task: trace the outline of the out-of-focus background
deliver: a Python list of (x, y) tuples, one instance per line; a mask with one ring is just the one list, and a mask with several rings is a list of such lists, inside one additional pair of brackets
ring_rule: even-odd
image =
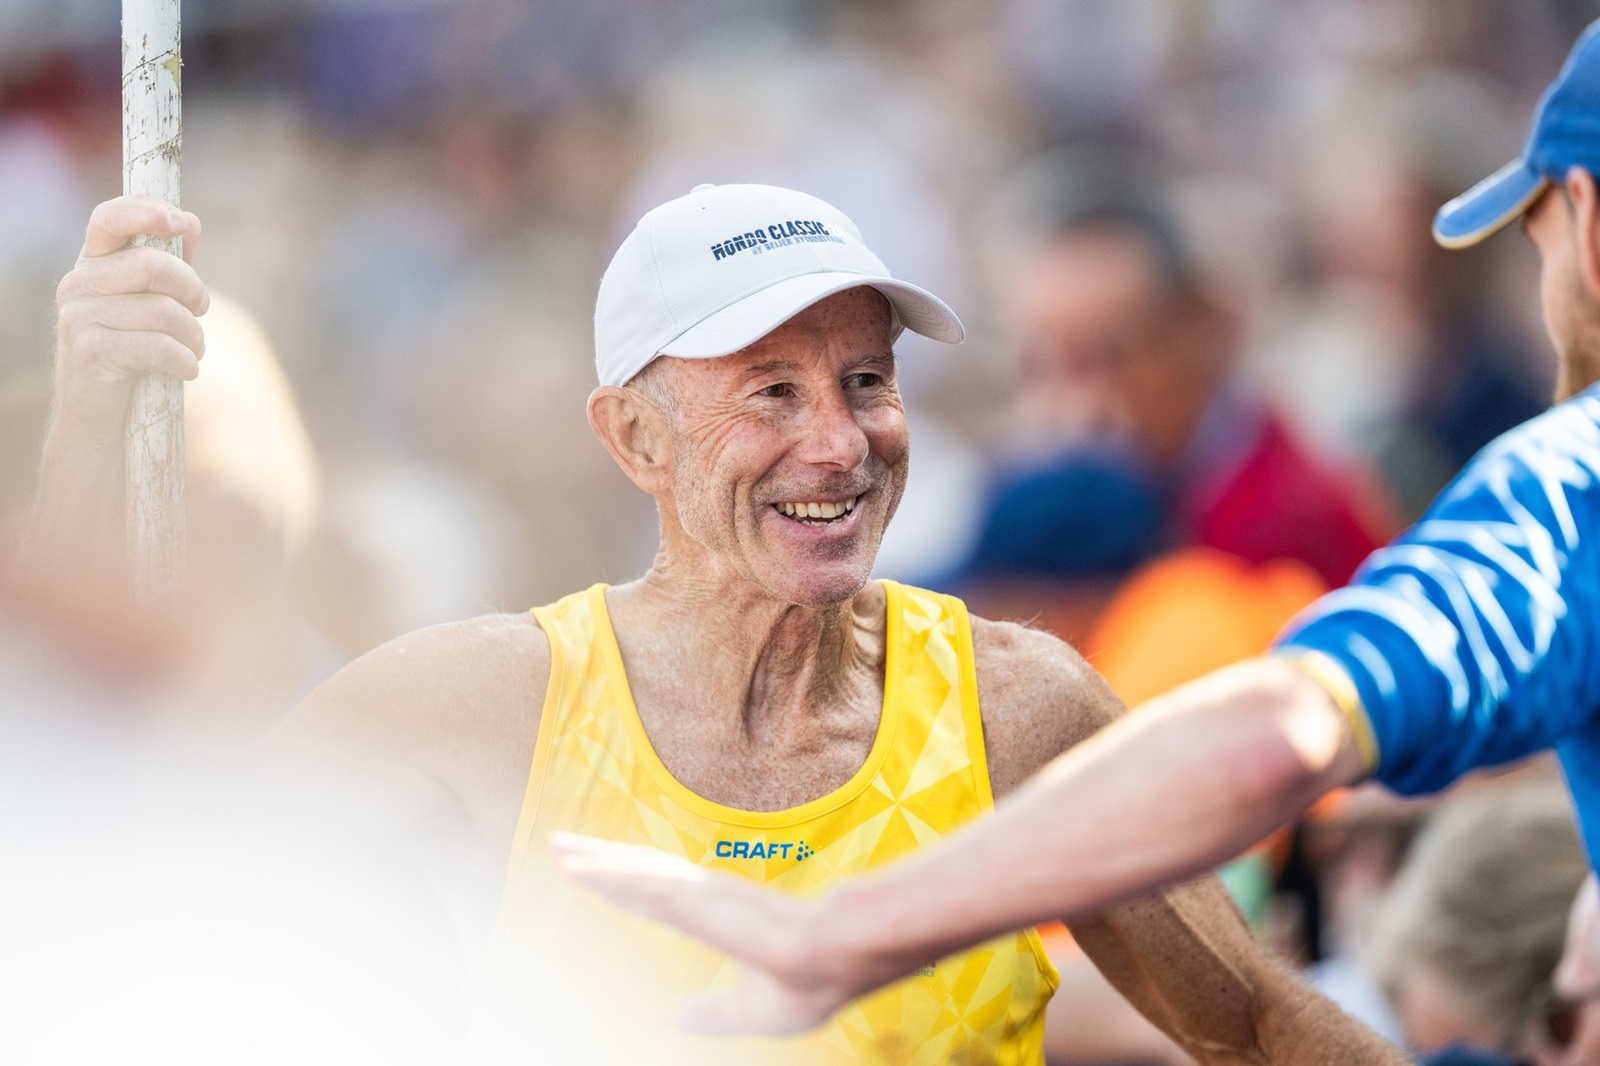
[[(207, 319), (212, 351), (190, 396), (192, 569), (204, 576), (196, 649), (162, 698), (253, 703), (266, 721), (340, 663), (407, 629), (491, 610), (527, 608), (597, 581), (642, 574), (656, 541), (653, 508), (615, 469), (586, 426), (593, 298), (607, 258), (641, 212), (702, 182), (769, 181), (820, 194), (852, 216), (895, 274), (938, 292), (966, 319), (970, 339), (955, 350), (908, 336), (899, 347), (913, 438), (913, 480), (880, 559), (879, 573), (961, 592), (982, 613), (1039, 622), (1081, 646), (1130, 703), (1264, 646), (1278, 625), (1410, 520), (1478, 447), (1547, 404), (1554, 368), (1538, 319), (1535, 253), (1512, 234), (1465, 255), (1439, 251), (1427, 231), (1436, 206), (1516, 156), (1537, 96), (1600, 3), (1583, 0), (775, 0), (191, 0), (184, 10), (184, 203), (207, 227), (197, 266), (223, 304)], [(116, 0), (0, 0), (0, 548), (15, 538), (31, 492), (49, 401), (53, 286), (72, 264), (90, 208), (121, 190)], [(1328, 814), (1330, 830), (1282, 842), (1239, 887), (1265, 932), (1310, 960), (1356, 954), (1420, 815), (1354, 806)], [(62, 679), (43, 668), (23, 614), (0, 623), (6, 691), (62, 697)], [(1299, 911), (1268, 900), (1289, 881)]]
[[(832, 200), (854, 217), (894, 272), (943, 294), (970, 324), (971, 340), (954, 351), (909, 337), (902, 350), (915, 445), (911, 498), (884, 551), (881, 572), (910, 579), (1011, 568), (1032, 545), (980, 544), (988, 496), (1095, 416), (1102, 356), (1138, 291), (1081, 292), (1052, 318), (1035, 306), (1087, 275), (1115, 289), (1095, 250), (1045, 263), (1010, 201), (1039, 199), (1022, 172), (1052, 148), (1094, 157), (1114, 148), (1176, 230), (1226, 339), (1219, 341), (1234, 381), (1271, 400), (1290, 433), (1327, 463), (1369, 472), (1392, 506), (1363, 516), (1382, 534), (1412, 514), (1479, 442), (1542, 404), (1551, 372), (1532, 294), (1533, 253), (1511, 238), (1465, 258), (1432, 250), (1426, 224), (1436, 204), (1515, 155), (1537, 94), (1596, 5), (1569, 0), (1193, 0), (1011, 0), (990, 4), (897, 0), (730, 3), (713, 0), (299, 0), (197, 0), (185, 8), (185, 205), (204, 218), (203, 276), (260, 321), (297, 398), (321, 474), (321, 506), (308, 521), (303, 572), (320, 627), (350, 652), (427, 621), (545, 601), (594, 580), (631, 578), (648, 563), (654, 521), (587, 432), (581, 408), (592, 379), (591, 302), (607, 257), (641, 211), (704, 180), (790, 183)], [(0, 389), (4, 404), (0, 497), (10, 530), (30, 488), (47, 395), (53, 284), (71, 265), (90, 206), (120, 190), (115, 0), (5, 0), (0, 6)], [(1138, 554), (1090, 548), (1054, 564), (1063, 576), (1121, 571)], [(1194, 538), (1159, 529), (1152, 543)], [(1182, 442), (1154, 461), (1172, 468)]]

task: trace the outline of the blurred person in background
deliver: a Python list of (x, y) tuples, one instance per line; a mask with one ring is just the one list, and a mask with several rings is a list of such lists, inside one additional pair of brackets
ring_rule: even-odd
[(1428, 237), (1428, 221), (1436, 205), (1494, 166), (1513, 130), (1490, 83), (1454, 70), (1426, 69), (1405, 76), (1376, 78), (1346, 88), (1307, 123), (1308, 147), (1303, 153), (1308, 272), (1276, 311), (1254, 369), (1310, 436), (1331, 453), (1371, 463), (1407, 520), (1412, 521), (1473, 454), (1501, 433), (1542, 411), (1552, 375), (1526, 315), (1503, 299), (1508, 269), (1519, 279), (1531, 271), (1531, 259), (1517, 246), (1495, 246), (1480, 256), (1456, 257)]
[(1341, 584), (1388, 531), (1381, 499), (1352, 477), (1306, 450), (1293, 429), (1237, 374), (1241, 323), (1193, 256), (1155, 160), (1107, 149), (1055, 150), (1024, 165), (1009, 180), (986, 227), (996, 291), (1022, 357), (1002, 439), (995, 445), (1001, 459), (974, 554), (948, 580), (995, 616), (1058, 622), (1067, 638), (1081, 641), (1108, 588), (1165, 549), (1200, 545), (1257, 565), (1285, 559), (1303, 562), (1327, 588)]
[(1458, 1043), (1526, 1058), (1536, 1040), (1527, 1016), (1538, 992), (1547, 988), (1562, 952), (1569, 912), (1588, 869), (1563, 789), (1554, 781), (1541, 785), (1490, 782), (1446, 801), (1419, 835), (1380, 910), (1368, 949), (1368, 964), (1402, 1021), (1407, 1045), (1415, 1052), (1428, 1054)]
[[(94, 642), (112, 641), (136, 662), (149, 698), (181, 733), (198, 728), (236, 739), (261, 735), (341, 663), (340, 654), (310, 627), (294, 595), (290, 576), (318, 519), (318, 464), (291, 391), (269, 342), (252, 316), (236, 303), (220, 298), (190, 342), (223, 353), (219, 371), (189, 393), (185, 406), (187, 553), (186, 577), (178, 593), (184, 607), (170, 625), (133, 614), (124, 540), (125, 494), (121, 462), (108, 466), (93, 486), (78, 486), (59, 466), (73, 460), (47, 445), (41, 460), (41, 483), (9, 568), (9, 597), (41, 617), (56, 617), (63, 633), (84, 632)], [(70, 398), (82, 391), (69, 377), (82, 369), (67, 359), (57, 362), (52, 423), (76, 424), (109, 413), (75, 409)], [(69, 287), (61, 294), (61, 347), (95, 345), (94, 326), (79, 314), (89, 293)], [(125, 444), (119, 432), (96, 441), (94, 448), (118, 455)], [(53, 495), (50, 488), (62, 481), (75, 486), (72, 495)]]
[[(39, 490), (0, 589), (0, 839), (6, 840), (6, 877), (0, 880), (0, 1059), (10, 1063), (180, 1062), (435, 1063), (463, 1055), (458, 991), (464, 962), (444, 913), (389, 825), (349, 801), (348, 788), (314, 765), (274, 765), (236, 742), (261, 737), (344, 659), (308, 626), (288, 579), (314, 525), (318, 502), (318, 465), (275, 355), (252, 316), (232, 300), (197, 298), (208, 314), (184, 336), (192, 357), (209, 348), (217, 370), (188, 391), (185, 402), (187, 566), (174, 615), (160, 618), (133, 608), (124, 545), (123, 408), (83, 403), (85, 366), (69, 356), (58, 361), (52, 434), (102, 424), (78, 457), (46, 445)], [(60, 350), (97, 349), (105, 323), (83, 312), (91, 292), (68, 283), (61, 291)], [(137, 297), (119, 303), (126, 324), (156, 310)]]
[[(634, 1055), (705, 1062), (720, 1050), (668, 1034), (665, 1010), (678, 989), (713, 985), (727, 961), (613, 916), (557, 878), (545, 839), (552, 830), (590, 830), (678, 846), (701, 860), (803, 889), (918, 847), (985, 807), (1054, 751), (1078, 741), (1111, 714), (1116, 700), (1068, 647), (1044, 634), (969, 618), (958, 601), (866, 577), (903, 483), (908, 446), (890, 347), (901, 323), (948, 342), (962, 327), (935, 297), (886, 276), (847, 218), (813, 197), (764, 186), (704, 186), (647, 214), (612, 260), (598, 298), (591, 425), (628, 477), (657, 500), (662, 540), (656, 564), (641, 582), (580, 592), (525, 616), (492, 616), (422, 631), (366, 655), (316, 690), (284, 733), (379, 765), (363, 780), (398, 819), (429, 824), (468, 940), (491, 932), (479, 993), (485, 1049), (521, 1061), (533, 1050), (607, 1062)], [(193, 377), (201, 344), (196, 318), (209, 300), (197, 274), (178, 258), (125, 244), (137, 232), (197, 237), (197, 219), (146, 199), (121, 198), (96, 209), (79, 265), (63, 284), (60, 416), (52, 424), (36, 532), (96, 519), (108, 470), (121, 464), (105, 443), (122, 418), (134, 369), (150, 364)], [(1285, 1063), (1327, 1053), (1383, 1060), (1381, 1042), (1264, 958), (1216, 885), (1200, 881), (1075, 925), (1079, 942), (1156, 1023), (1203, 1061), (1226, 1061), (1245, 1051)], [(1037, 1062), (1041, 1013), (1055, 980), (1033, 933), (1004, 937), (975, 955), (935, 964), (813, 1040), (755, 1049), (762, 1061), (905, 1061), (928, 1055)], [(1038, 683), (1071, 693), (1065, 713), (1008, 719), (1016, 705), (1057, 706), (1027, 694)], [(497, 922), (492, 881), (473, 878), (512, 859)], [(752, 1048), (724, 1049), (744, 1062)]]

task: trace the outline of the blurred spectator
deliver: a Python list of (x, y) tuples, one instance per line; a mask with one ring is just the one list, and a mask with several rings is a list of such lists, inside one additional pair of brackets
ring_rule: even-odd
[(454, 472), (422, 464), (394, 460), (340, 471), (330, 485), (330, 501), (314, 546), (295, 574), (298, 593), (322, 630), (349, 655), (361, 654), (402, 633), (502, 608), (503, 591), (496, 583), (508, 568), (510, 519), (501, 501)]
[(135, 612), (126, 597), (120, 490), (78, 503), (73, 534), (47, 544), (27, 534), (0, 590), (0, 837), (6, 845), (6, 875), (0, 879), (0, 1062), (84, 1066), (113, 1059), (128, 1062), (434, 1063), (460, 1060), (461, 1026), (457, 994), (466, 964), (446, 910), (423, 875), (413, 839), (400, 844), (387, 813), (362, 804), (362, 775), (281, 760), (231, 742), (261, 735), (341, 658), (308, 628), (285, 581), (316, 520), (319, 470), (289, 389), (262, 331), (240, 306), (216, 297), (204, 322), (210, 355), (185, 404), (187, 573), (172, 616)]
[(1377, 785), (1364, 785), (1328, 795), (1302, 819), (1275, 901), (1273, 938), (1285, 955), (1305, 963), (1307, 979), (1342, 1008), (1394, 1043), (1403, 1044), (1404, 1036), (1398, 1017), (1371, 976), (1364, 960), (1376, 920), (1417, 833), (1435, 807), (1434, 801), (1399, 798)]
[(1376, 496), (1306, 451), (1284, 420), (1250, 392), (1236, 373), (1240, 322), (1192, 257), (1155, 161), (1131, 155), (1083, 150), (1051, 153), (1030, 162), (1007, 185), (985, 235), (1002, 308), (1021, 348), (1021, 365), (1000, 449), (1004, 465), (989, 503), (978, 553), (950, 579), (993, 614), (1029, 617), (1028, 601), (995, 604), (984, 592), (985, 582), (1124, 573), (1158, 546), (1204, 545), (1256, 564), (1282, 558), (1301, 560), (1328, 586), (1341, 585), (1387, 530)]
[(1491, 785), (1447, 803), (1419, 836), (1378, 917), (1369, 948), (1371, 971), (1394, 1005), (1410, 1047), (1425, 1053), (1457, 1043), (1525, 1055), (1532, 1050), (1527, 1013), (1538, 992), (1547, 985), (1560, 957), (1569, 908), (1587, 869), (1566, 795), (1557, 784), (1545, 786)]
[(1305, 564), (1282, 558), (1255, 565), (1216, 549), (1192, 548), (1170, 553), (1141, 568), (1120, 586), (1080, 649), (1128, 706), (1133, 706), (1230, 663), (1261, 654), (1289, 619), (1328, 588)]
[(1526, 319), (1499, 305), (1497, 292), (1528, 290), (1499, 283), (1509, 254), (1519, 269), (1532, 269), (1529, 250), (1510, 241), (1484, 257), (1453, 256), (1430, 238), (1431, 217), (1436, 206), (1495, 166), (1518, 135), (1489, 84), (1461, 73), (1436, 70), (1410, 73), (1405, 80), (1373, 79), (1335, 95), (1322, 116), (1310, 122), (1307, 149), (1301, 158), (1306, 185), (1313, 285), (1282, 307), (1266, 371), (1274, 390), (1322, 445), (1373, 462), (1409, 521), (1478, 449), (1507, 429), (1544, 409), (1551, 386), (1546, 343), (1524, 327)]

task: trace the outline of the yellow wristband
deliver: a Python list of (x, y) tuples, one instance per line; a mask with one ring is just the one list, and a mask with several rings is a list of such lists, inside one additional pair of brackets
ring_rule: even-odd
[(1342, 664), (1327, 654), (1311, 650), (1293, 650), (1280, 653), (1275, 657), (1290, 664), (1319, 684), (1329, 695), (1348, 721), (1362, 760), (1364, 774), (1369, 774), (1377, 768), (1379, 754), (1375, 735), (1354, 681)]

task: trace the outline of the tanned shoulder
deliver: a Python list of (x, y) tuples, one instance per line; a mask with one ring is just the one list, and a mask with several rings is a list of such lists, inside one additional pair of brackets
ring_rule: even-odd
[(519, 809), (533, 753), (550, 667), (549, 639), (529, 613), (491, 615), (429, 627), (395, 639), (354, 660), (319, 687), (296, 709), (280, 731), (284, 739), (336, 745), (360, 756), (389, 760), (428, 775), (457, 796), (486, 837), (509, 837)]
[(1051, 634), (1022, 625), (971, 618), (979, 696), (992, 788), (997, 798), (1006, 795), (1053, 758), (1091, 735), (1125, 712), (1121, 701), (1075, 649)]

